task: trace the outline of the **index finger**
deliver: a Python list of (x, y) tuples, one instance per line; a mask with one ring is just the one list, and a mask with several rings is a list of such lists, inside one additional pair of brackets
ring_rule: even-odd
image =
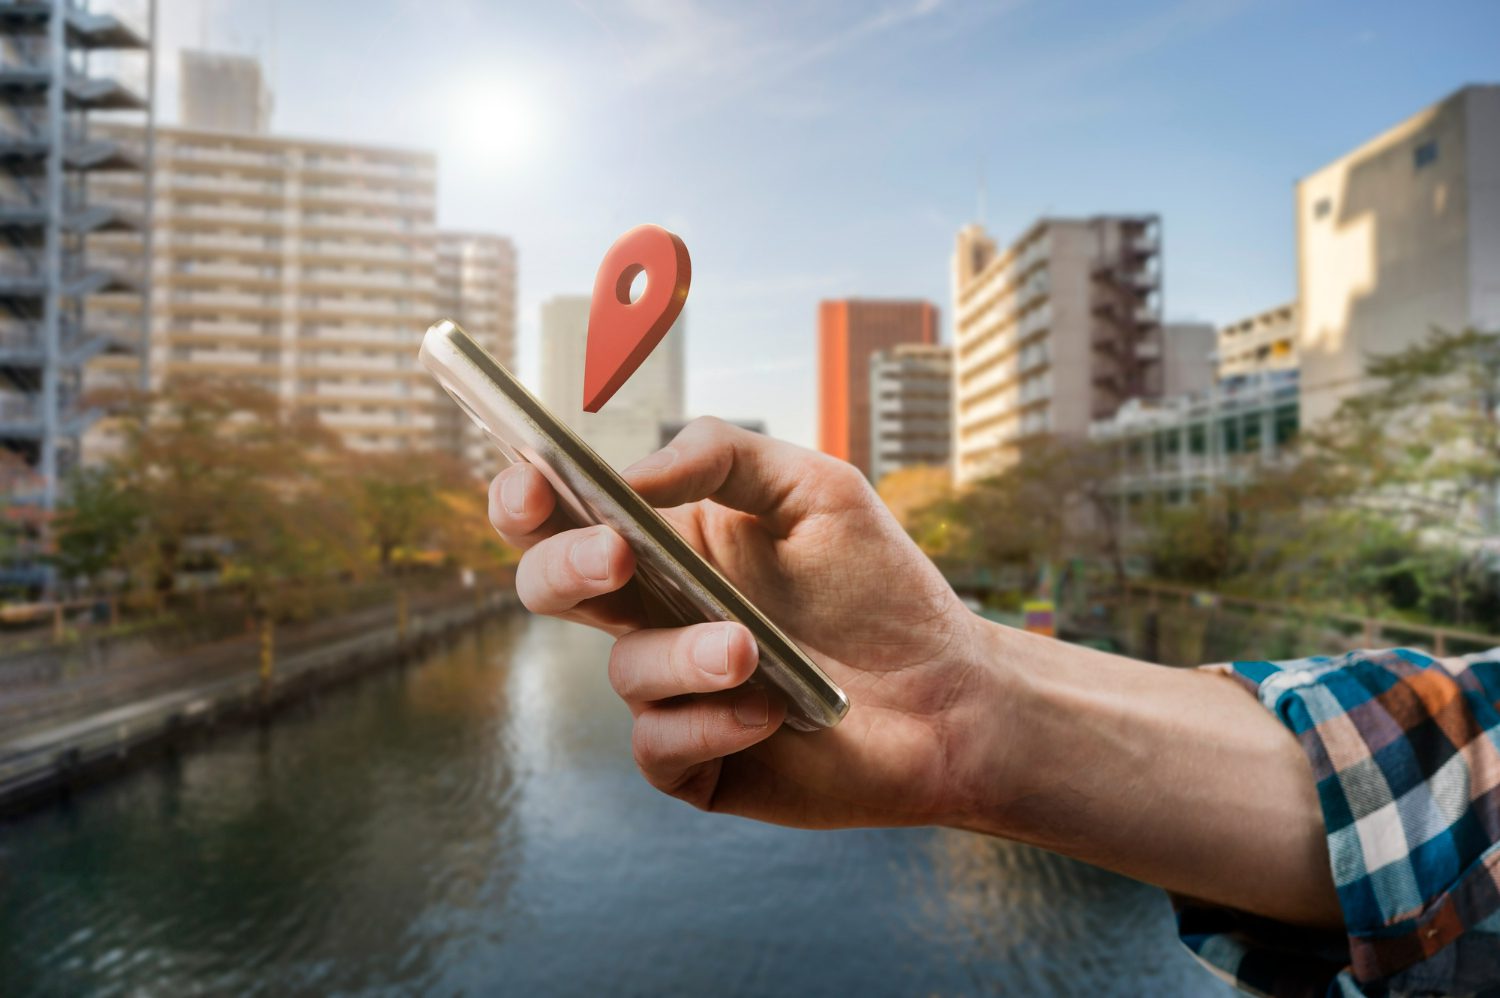
[(500, 472), (491, 482), (488, 492), (488, 513), (490, 521), (507, 543), (522, 550), (528, 549), (538, 542), (572, 526), (557, 507), (556, 495), (552, 487), (535, 467), (525, 461), (518, 461)]
[(827, 456), (709, 417), (692, 420), (668, 446), (627, 468), (623, 475), (646, 500), (659, 507), (670, 507), (707, 498), (732, 508), (760, 516), (775, 529), (783, 531), (815, 512), (836, 510), (868, 500), (869, 485), (854, 467)]

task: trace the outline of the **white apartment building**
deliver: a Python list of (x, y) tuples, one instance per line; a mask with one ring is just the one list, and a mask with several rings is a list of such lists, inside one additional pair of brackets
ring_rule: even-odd
[(681, 316), (641, 366), (597, 414), (583, 411), (584, 370), (590, 297), (573, 295), (554, 297), (541, 305), (541, 360), (540, 399), (610, 464), (621, 469), (659, 448), (663, 424), (683, 422), (685, 406), (684, 342), (686, 333), (686, 314)]
[(1160, 224), (1154, 215), (1072, 219), (1042, 218), (1003, 251), (981, 227), (972, 224), (959, 233), (953, 262), (954, 368), (954, 475), (960, 485), (1000, 472), (1022, 458), (1027, 444), (1047, 435), (1083, 437), (1092, 420), (1108, 418), (1126, 399), (1161, 395), (1163, 347), (1160, 294)]
[(1221, 382), (1267, 372), (1296, 370), (1298, 366), (1297, 342), (1298, 308), (1296, 303), (1288, 303), (1222, 326), (1218, 329), (1215, 357), (1216, 380)]
[(1424, 339), (1431, 328), (1500, 330), (1500, 85), (1469, 86), (1404, 121), (1299, 182), (1296, 189), (1300, 319), (1297, 349), (1302, 385), (1303, 425), (1312, 425), (1330, 416), (1343, 399), (1366, 389), (1365, 364), (1370, 355), (1397, 352)]
[(887, 474), (910, 466), (947, 466), (951, 459), (952, 429), (952, 349), (946, 345), (902, 344), (873, 353), (870, 362), (871, 452), (871, 481), (878, 484)]
[(1092, 440), (1115, 451), (1117, 473), (1109, 485), (1118, 502), (1119, 515), (1128, 520), (1130, 510), (1152, 501), (1173, 505), (1191, 502), (1224, 485), (1243, 483), (1258, 470), (1282, 459), (1299, 431), (1297, 370), (1276, 370), (1240, 375), (1205, 392), (1162, 399), (1139, 399), (1126, 402), (1113, 417), (1093, 423), (1089, 435)]
[[(437, 317), (452, 316), (506, 364), (514, 364), (515, 254), (507, 240), (473, 233), (442, 233), (435, 226), (436, 161), (431, 152), (198, 128), (158, 128), (150, 223), (152, 238), (150, 341), (145, 372), (134, 355), (97, 357), (88, 371), (89, 387), (146, 384), (159, 390), (182, 376), (215, 376), (262, 387), (292, 406), (314, 413), (355, 449), (447, 449), (491, 468), (473, 436), (454, 419), (456, 409), (415, 360), (422, 334)], [(194, 110), (185, 99), (184, 116), (216, 125), (263, 122), (269, 99), (239, 60), (193, 64), (210, 81), (216, 67), (231, 74), (223, 91)], [(98, 328), (126, 328), (140, 317), (140, 297), (97, 295), (89, 303), (89, 321)], [(93, 190), (100, 203), (140, 204), (143, 178), (116, 173), (98, 180)], [(100, 235), (94, 256), (118, 255), (139, 266), (139, 241)], [(98, 459), (117, 445), (107, 420), (85, 440), (85, 455)], [(230, 113), (233, 96), (254, 104), (245, 117)], [(115, 130), (139, 142), (140, 131)]]

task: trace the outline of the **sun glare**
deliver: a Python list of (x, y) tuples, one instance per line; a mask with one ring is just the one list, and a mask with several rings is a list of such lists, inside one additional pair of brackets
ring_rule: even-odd
[(508, 82), (482, 79), (467, 81), (453, 89), (449, 99), (449, 141), (456, 154), (479, 165), (515, 167), (532, 160), (536, 155), (541, 137), (540, 123), (535, 105), (528, 94)]

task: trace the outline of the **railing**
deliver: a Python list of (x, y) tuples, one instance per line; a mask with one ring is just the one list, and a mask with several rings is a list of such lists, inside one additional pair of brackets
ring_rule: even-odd
[(40, 349), (42, 328), (39, 324), (8, 321), (0, 324), (0, 349), (15, 350), (25, 350)]
[[(1130, 582), (1125, 586), (1128, 597), (1145, 602), (1148, 609), (1159, 613), (1170, 610), (1179, 615), (1190, 613), (1210, 617), (1220, 609), (1263, 617), (1270, 617), (1288, 624), (1300, 624), (1331, 632), (1327, 638), (1341, 637), (1347, 649), (1323, 647), (1290, 649), (1294, 654), (1324, 653), (1355, 648), (1377, 648), (1395, 638), (1397, 643), (1425, 649), (1440, 657), (1466, 650), (1471, 651), (1500, 647), (1500, 635), (1455, 627), (1397, 620), (1330, 610), (1298, 603), (1235, 596), (1164, 583)], [(1266, 657), (1279, 657), (1286, 652), (1279, 649), (1265, 653)]]
[(40, 418), (40, 408), (39, 401), (32, 397), (7, 393), (0, 396), (0, 421), (11, 422), (29, 422)]

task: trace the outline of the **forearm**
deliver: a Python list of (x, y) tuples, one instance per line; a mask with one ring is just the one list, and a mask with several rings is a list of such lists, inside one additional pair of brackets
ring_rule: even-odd
[(989, 712), (991, 733), (978, 735), (993, 762), (963, 826), (1045, 847), (1187, 895), (1294, 923), (1333, 926), (1343, 924), (1329, 869), (1324, 827), (1310, 767), (1294, 737), (1252, 697), (1226, 678), (1199, 671), (1159, 667), (987, 624), (979, 641), (990, 657), (999, 704)]

